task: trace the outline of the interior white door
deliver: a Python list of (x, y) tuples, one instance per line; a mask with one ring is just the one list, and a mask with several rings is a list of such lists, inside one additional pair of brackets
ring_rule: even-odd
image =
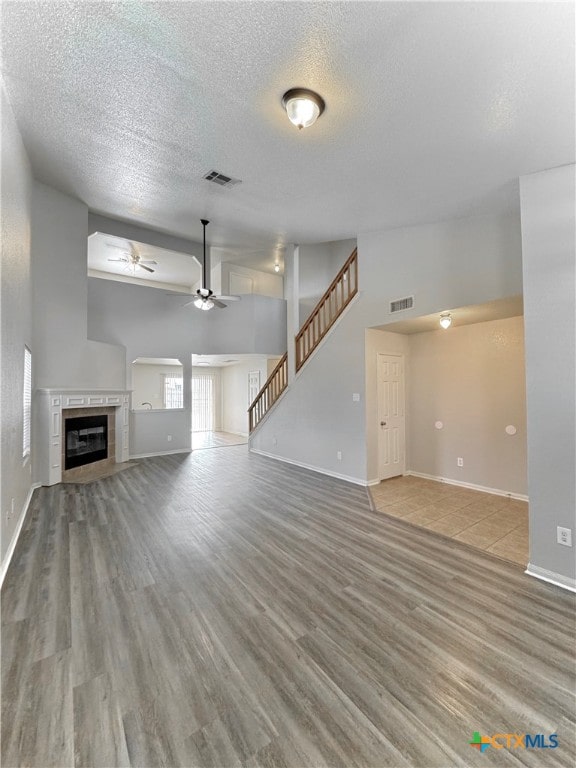
[(249, 371), (248, 386), (248, 405), (250, 406), (254, 401), (260, 390), (260, 371)]
[(404, 474), (405, 470), (405, 405), (404, 382), (404, 361), (402, 355), (394, 355), (378, 354), (377, 368), (378, 386), (378, 469), (380, 480)]

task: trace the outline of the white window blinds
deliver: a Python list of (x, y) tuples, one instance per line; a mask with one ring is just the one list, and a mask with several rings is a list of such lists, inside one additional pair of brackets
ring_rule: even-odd
[(23, 456), (24, 458), (30, 455), (31, 437), (31, 416), (32, 394), (32, 367), (31, 352), (26, 346), (24, 349), (24, 369), (23, 392)]
[(183, 377), (175, 377), (166, 375), (164, 378), (164, 391), (163, 395), (164, 399), (164, 407), (167, 409), (183, 408)]
[(214, 430), (215, 420), (215, 379), (213, 374), (195, 374), (192, 378), (192, 432), (209, 431)]

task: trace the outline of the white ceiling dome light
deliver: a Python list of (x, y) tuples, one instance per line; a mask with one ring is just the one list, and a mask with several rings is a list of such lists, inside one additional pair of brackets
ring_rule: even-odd
[(442, 313), (440, 316), (440, 321), (439, 319), (440, 324), (443, 329), (447, 329), (451, 326), (452, 320), (451, 314), (448, 312), (446, 313)]
[(282, 103), (291, 122), (300, 130), (314, 124), (325, 108), (325, 103), (321, 96), (310, 90), (302, 88), (294, 88), (287, 91), (282, 98)]

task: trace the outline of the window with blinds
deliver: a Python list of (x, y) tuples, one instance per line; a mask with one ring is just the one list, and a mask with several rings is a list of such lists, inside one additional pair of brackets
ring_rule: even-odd
[(183, 379), (180, 377), (176, 377), (165, 375), (164, 378), (163, 396), (164, 402), (164, 407), (167, 409), (172, 409), (183, 408)]
[(31, 417), (32, 395), (32, 364), (31, 353), (27, 346), (24, 349), (24, 369), (23, 392), (23, 458), (29, 457), (31, 450)]
[(192, 378), (192, 431), (197, 432), (210, 431), (214, 430), (215, 424), (215, 379), (213, 374), (195, 374)]

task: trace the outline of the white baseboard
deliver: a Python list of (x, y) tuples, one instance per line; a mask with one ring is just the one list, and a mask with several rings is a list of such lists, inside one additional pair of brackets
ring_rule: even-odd
[(404, 474), (411, 476), (427, 479), (478, 491), (522, 501), (529, 502), (528, 495), (519, 494), (475, 484), (427, 474), (409, 470)]
[(33, 493), (36, 489), (41, 487), (41, 483), (34, 483), (31, 486), (26, 497), (20, 516), (18, 523), (7, 551), (0, 570), (0, 588), (2, 585), (7, 572), (17, 544), (26, 516)]
[(381, 481), (378, 479), (370, 479), (372, 480), (368, 480), (366, 483), (367, 486), (372, 486), (379, 485)]
[(192, 452), (191, 449), (180, 448), (180, 449), (150, 453), (130, 455), (129, 460), (169, 455), (185, 453), (187, 454)]
[(305, 463), (290, 459), (257, 449), (249, 448), (250, 453), (254, 453), (260, 455), (279, 461), (293, 465), (315, 472), (358, 485), (366, 487), (367, 483), (366, 480), (334, 472)]
[(556, 585), (572, 592), (576, 592), (576, 579), (572, 579), (561, 574), (533, 565), (529, 563), (525, 571), (525, 573), (540, 580)]

